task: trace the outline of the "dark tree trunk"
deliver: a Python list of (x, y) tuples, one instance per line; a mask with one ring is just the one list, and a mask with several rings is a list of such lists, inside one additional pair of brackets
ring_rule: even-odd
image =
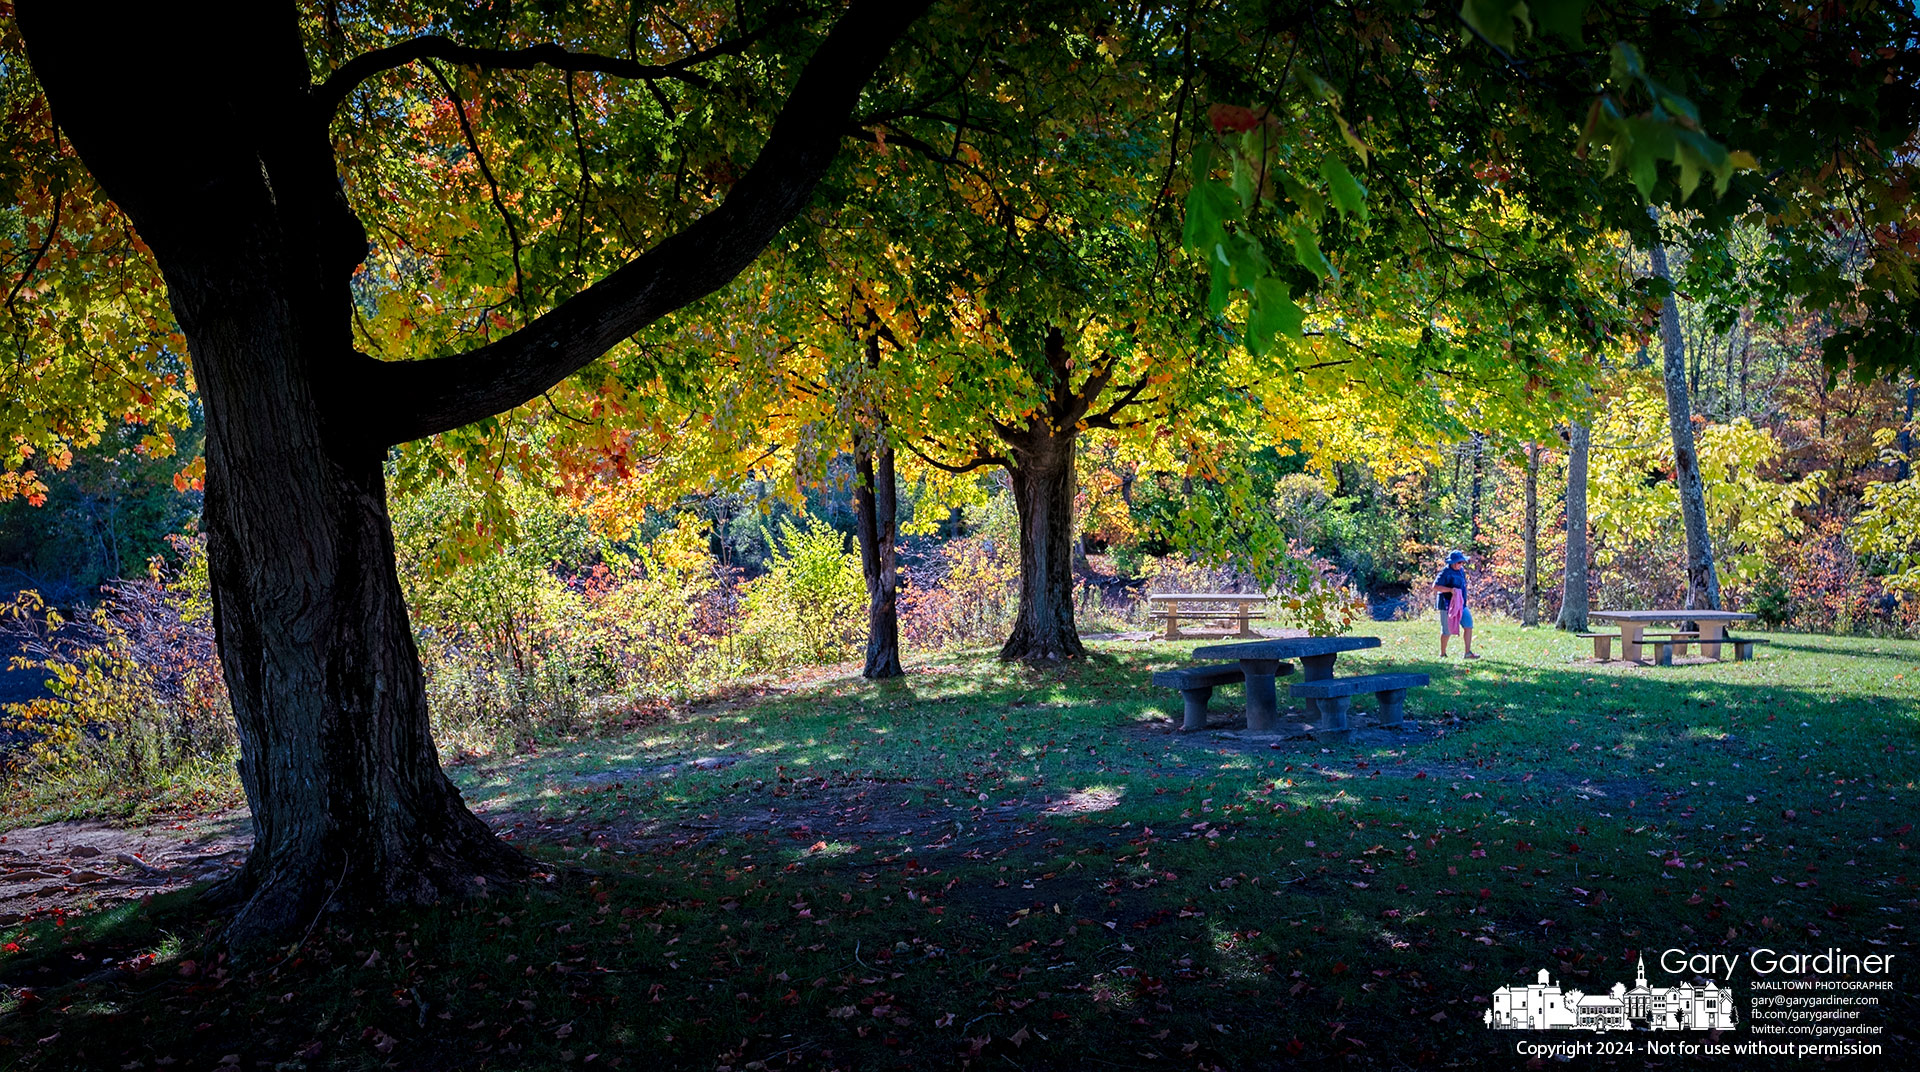
[(1562, 603), (1556, 623), (1558, 629), (1577, 633), (1589, 631), (1589, 552), (1587, 526), (1587, 477), (1590, 437), (1589, 428), (1573, 422), (1569, 427), (1568, 475), (1565, 502), (1566, 524)]
[(869, 606), (869, 632), (863, 676), (874, 680), (902, 676), (897, 609), (897, 488), (894, 450), (881, 434), (865, 433), (856, 436), (855, 449), (858, 472), (854, 500), (857, 533)]
[(1001, 659), (1052, 662), (1085, 655), (1075, 624), (1075, 585), (1073, 572), (1074, 430), (1053, 434), (1051, 429), (1036, 426), (1013, 447), (1012, 486), (1020, 522), (1021, 586), (1018, 612), (1014, 628), (1001, 653)]
[(1539, 626), (1538, 547), (1538, 494), (1539, 448), (1537, 443), (1528, 443), (1526, 454), (1526, 470), (1524, 490), (1522, 626)]
[[(163, 268), (174, 313), (187, 340), (206, 420), (206, 527), (216, 635), (241, 747), (240, 774), (251, 807), (254, 845), (243, 870), (221, 892), (242, 902), (228, 934), (240, 943), (309, 926), (326, 904), (428, 903), (525, 874), (530, 866), (469, 812), (441, 769), (428, 724), (423, 679), (395, 569), (383, 476), (385, 444), (365, 437), (347, 397), (357, 386), (337, 376), (351, 356), (349, 278), (365, 251), (365, 234), (341, 197), (324, 126), (285, 121), (305, 112), (306, 68), (293, 18), (251, 11), (223, 27), (253, 44), (185, 79), (162, 76), (152, 66), (197, 68), (193, 46), (167, 40), (184, 27), (149, 26), (150, 35), (113, 40), (79, 72), (56, 49), (33, 54), (57, 116), (97, 178), (133, 220)], [(121, 110), (136, 96), (161, 112), (195, 118), (136, 133), (98, 108)], [(124, 95), (102, 102), (99, 88), (69, 85), (74, 76), (129, 78)], [(153, 100), (154, 85), (171, 89), (179, 99)], [(44, 10), (27, 24), (47, 35)]]
[(244, 869), (221, 892), (241, 903), (227, 933), (235, 943), (300, 932), (326, 908), (425, 903), (472, 894), (527, 873), (530, 864), (470, 813), (440, 767), (428, 720), (422, 674), (397, 577), (382, 471), (389, 445), (457, 426), (527, 401), (658, 317), (725, 284), (805, 202), (837, 148), (860, 87), (924, 3), (856, 4), (810, 60), (758, 159), (719, 208), (524, 329), (478, 351), (426, 361), (384, 365), (352, 351), (350, 279), (367, 252), (366, 235), (344, 199), (332, 154), (330, 92), (312, 89), (294, 4), (118, 6), (110, 15), (61, 0), (32, 0), (16, 8), (32, 67), (60, 126), (86, 166), (152, 250), (189, 349), (206, 421), (206, 526), (218, 651), (236, 720), (255, 843)]
[(1664, 379), (1675, 468), (1675, 476), (1686, 541), (1687, 609), (1720, 609), (1720, 588), (1706, 521), (1703, 481), (1694, 440), (1687, 380), (1687, 360), (1681, 330), (1676, 297), (1673, 292), (1657, 209), (1648, 209), (1655, 219), (1654, 236), (1650, 249), (1653, 274), (1669, 284), (1660, 312), (1660, 332), (1664, 349)]
[(1916, 393), (1920, 391), (1920, 387), (1910, 380), (1905, 392), (1905, 415), (1903, 424), (1897, 436), (1896, 444), (1900, 457), (1897, 467), (1896, 478), (1903, 481), (1909, 478), (1912, 471), (1913, 429), (1916, 400)]

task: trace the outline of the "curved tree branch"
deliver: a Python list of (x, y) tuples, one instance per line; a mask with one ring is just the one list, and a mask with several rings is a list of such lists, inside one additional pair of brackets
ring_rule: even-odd
[(664, 64), (642, 64), (630, 59), (569, 51), (556, 44), (545, 43), (518, 49), (487, 48), (465, 45), (440, 35), (425, 35), (355, 56), (314, 87), (311, 98), (317, 114), (324, 119), (332, 116), (359, 84), (374, 76), (428, 58), (469, 66), (499, 70), (527, 70), (544, 65), (569, 73), (592, 72), (643, 80), (672, 79), (703, 87), (711, 82), (690, 68), (716, 57), (741, 52), (781, 23), (777, 21), (752, 32)]
[(966, 463), (952, 464), (939, 461), (931, 457), (921, 450), (910, 440), (900, 443), (924, 462), (946, 472), (957, 475), (989, 466), (998, 466), (1008, 469), (1014, 468), (1012, 461), (1004, 456), (980, 453)]
[(508, 410), (531, 399), (661, 317), (719, 289), (755, 259), (775, 234), (803, 208), (840, 146), (847, 119), (868, 79), (932, 0), (855, 0), (808, 62), (756, 160), (719, 207), (507, 337), (461, 354), (413, 362), (360, 361), (355, 369), (358, 400), (371, 403), (356, 415), (376, 440), (390, 445), (438, 433)]

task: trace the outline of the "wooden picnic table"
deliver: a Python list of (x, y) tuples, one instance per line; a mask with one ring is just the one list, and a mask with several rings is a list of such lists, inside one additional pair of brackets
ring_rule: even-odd
[[(1248, 731), (1270, 731), (1277, 716), (1276, 674), (1281, 660), (1299, 660), (1302, 665), (1302, 681), (1312, 682), (1331, 678), (1338, 653), (1381, 646), (1381, 638), (1365, 636), (1284, 638), (1206, 646), (1195, 649), (1194, 658), (1238, 660), (1245, 675)], [(1318, 701), (1306, 700), (1311, 713), (1318, 722)]]
[[(1180, 618), (1196, 619), (1227, 620), (1238, 623), (1238, 635), (1245, 637), (1257, 636), (1250, 626), (1254, 611), (1269, 601), (1267, 595), (1256, 593), (1157, 593), (1146, 596), (1150, 612), (1156, 604), (1163, 606), (1166, 623), (1164, 638), (1170, 640), (1179, 639), (1183, 636), (1178, 627)], [(1208, 604), (1225, 604), (1234, 606), (1230, 611), (1208, 611), (1191, 608)]]
[(1698, 644), (1704, 656), (1717, 660), (1728, 623), (1755, 620), (1755, 614), (1715, 610), (1693, 609), (1649, 609), (1651, 610), (1590, 611), (1589, 618), (1618, 624), (1621, 630), (1622, 659), (1641, 662), (1642, 637), (1648, 625), (1692, 621), (1698, 623), (1698, 638), (1693, 642)]

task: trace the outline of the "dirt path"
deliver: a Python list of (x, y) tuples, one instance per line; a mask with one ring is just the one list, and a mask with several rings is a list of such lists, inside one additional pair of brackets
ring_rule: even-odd
[(147, 827), (121, 827), (94, 820), (64, 822), (16, 829), (0, 835), (0, 926), (12, 925), (44, 913), (90, 910), (168, 891), (222, 876), (240, 865), (251, 842), (248, 813), (242, 808), (202, 817), (182, 817)]

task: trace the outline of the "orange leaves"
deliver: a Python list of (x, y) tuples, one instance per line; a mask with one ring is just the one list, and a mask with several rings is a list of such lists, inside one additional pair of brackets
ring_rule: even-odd
[(1267, 107), (1250, 108), (1244, 106), (1215, 103), (1208, 108), (1208, 119), (1215, 133), (1241, 133), (1252, 130), (1264, 123), (1275, 130), (1280, 124), (1270, 115)]

